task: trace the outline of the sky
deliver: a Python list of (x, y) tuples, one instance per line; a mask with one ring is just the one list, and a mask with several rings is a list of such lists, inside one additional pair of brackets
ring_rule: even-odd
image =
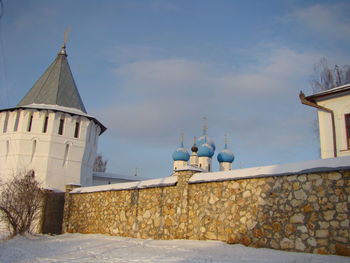
[(101, 1), (79, 0), (72, 1), (18, 0), (3, 0), (3, 13), (0, 23), (0, 108), (12, 107), (16, 105), (55, 58), (63, 42), (63, 31), (70, 30), (67, 45), (68, 60), (81, 96), (88, 113), (102, 122), (109, 129), (99, 137), (98, 151), (108, 161), (107, 172), (133, 176), (137, 167), (139, 176), (151, 178), (170, 176), (172, 167), (172, 153), (180, 144), (181, 133), (184, 133), (184, 144), (189, 150), (193, 143), (193, 137), (202, 135), (203, 117), (207, 118), (208, 134), (215, 142), (217, 150), (213, 159), (213, 169), (218, 170), (216, 156), (224, 147), (224, 135), (228, 135), (228, 146), (235, 154), (233, 169), (296, 162), (319, 159), (319, 144), (316, 127), (317, 117), (314, 109), (300, 103), (298, 96), (301, 89), (307, 95), (312, 94), (310, 81), (314, 75), (314, 67), (324, 56), (332, 66), (350, 64), (350, 1), (317, 1), (287, 0), (283, 1), (187, 0), (109, 0)]

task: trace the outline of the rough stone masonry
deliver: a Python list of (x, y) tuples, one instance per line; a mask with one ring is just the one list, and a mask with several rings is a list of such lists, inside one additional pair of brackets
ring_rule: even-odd
[(248, 246), (272, 248), (293, 251), (330, 254), (350, 255), (349, 219), (350, 201), (350, 170), (341, 170), (317, 173), (277, 176), (271, 176), (214, 182), (196, 183), (187, 182), (195, 171), (182, 171), (174, 174), (178, 179), (177, 184), (173, 186), (157, 187), (142, 189), (104, 191), (88, 193), (68, 193), (72, 188), (66, 193), (66, 198), (63, 227), (65, 232), (97, 233), (140, 238), (165, 239), (175, 239), (220, 240), (230, 243), (240, 243)]

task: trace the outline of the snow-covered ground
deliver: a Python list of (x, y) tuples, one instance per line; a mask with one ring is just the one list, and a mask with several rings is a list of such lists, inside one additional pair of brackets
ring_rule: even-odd
[(166, 240), (146, 240), (98, 235), (68, 234), (52, 236), (43, 235), (27, 237), (17, 237), (11, 240), (5, 241), (0, 241), (0, 263), (25, 262), (48, 262), (52, 263), (57, 262), (74, 262), (78, 263), (91, 262), (121, 262), (125, 263), (132, 262), (180, 262), (184, 263), (189, 262), (194, 263), (198, 262), (207, 263), (212, 262), (221, 263), (228, 262), (233, 263), (237, 262), (282, 263), (322, 263), (330, 262), (334, 263), (341, 262), (348, 263), (350, 259), (346, 257), (336, 256), (329, 256), (299, 253), (285, 252), (268, 249), (258, 249), (245, 247), (241, 245), (230, 245), (217, 241)]

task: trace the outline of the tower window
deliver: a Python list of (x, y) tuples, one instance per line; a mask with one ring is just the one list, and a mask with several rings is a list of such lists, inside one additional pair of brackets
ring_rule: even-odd
[(80, 123), (78, 120), (75, 125), (75, 128), (74, 137), (77, 138), (79, 137), (80, 127)]
[(63, 135), (64, 125), (64, 117), (61, 117), (59, 124), (58, 134), (61, 135)]
[(6, 133), (7, 131), (8, 124), (9, 114), (7, 111), (5, 114), (5, 119), (3, 129), (3, 133)]
[(17, 131), (18, 129), (19, 122), (20, 116), (20, 111), (17, 111), (16, 113), (16, 117), (14, 127), (14, 131)]
[(31, 161), (32, 162), (34, 158), (36, 152), (37, 140), (33, 140), (32, 150)]
[(28, 123), (27, 131), (30, 132), (32, 128), (33, 114), (31, 113), (29, 118)]
[(10, 144), (8, 140), (6, 142), (6, 158), (7, 160), (10, 150)]
[(91, 139), (92, 126), (91, 122), (88, 127), (88, 143), (89, 143)]
[(349, 150), (350, 148), (350, 112), (349, 114), (345, 114), (345, 124), (346, 130), (347, 142), (347, 146)]
[(68, 160), (69, 148), (69, 144), (66, 144), (65, 149), (63, 163), (63, 167), (66, 167), (67, 165)]
[(44, 120), (43, 133), (46, 133), (47, 131), (48, 123), (48, 119), (49, 119), (48, 115), (46, 115)]

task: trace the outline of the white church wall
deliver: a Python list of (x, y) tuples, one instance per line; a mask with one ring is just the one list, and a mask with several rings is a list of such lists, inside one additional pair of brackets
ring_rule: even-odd
[[(345, 95), (345, 96), (330, 98), (325, 100), (321, 100), (317, 102), (320, 105), (330, 109), (334, 111), (335, 127), (336, 132), (337, 152), (338, 157), (350, 155), (350, 148), (349, 150), (346, 139), (345, 116), (343, 115), (350, 113), (350, 95)], [(321, 158), (334, 158), (333, 144), (332, 122), (330, 113), (322, 111), (318, 111), (319, 124), (320, 130)]]
[(222, 171), (230, 171), (232, 168), (232, 164), (229, 162), (223, 162), (219, 163), (219, 170)]
[(198, 157), (198, 166), (206, 171), (209, 171), (209, 173), (212, 169), (212, 159), (208, 157)]

